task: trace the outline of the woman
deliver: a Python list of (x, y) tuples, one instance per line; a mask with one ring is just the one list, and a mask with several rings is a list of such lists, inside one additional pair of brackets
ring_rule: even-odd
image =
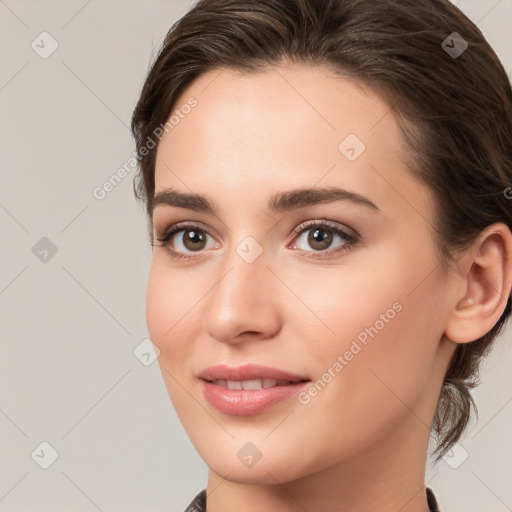
[(424, 487), (425, 468), (430, 434), (435, 439), (437, 460), (452, 448), (468, 425), (478, 367), (511, 313), (512, 263), (512, 211), (510, 207), (512, 172), (512, 90), (504, 69), (477, 27), (446, 0), (202, 0), (170, 30), (146, 80), (131, 123), (142, 167), (135, 195), (145, 202), (153, 251), (146, 298), (147, 330), (160, 351), (159, 362), (171, 400), (189, 437), (210, 470), (206, 489), (198, 494), (187, 510), (227, 511), (380, 511), (423, 512), (439, 510), (432, 490)]

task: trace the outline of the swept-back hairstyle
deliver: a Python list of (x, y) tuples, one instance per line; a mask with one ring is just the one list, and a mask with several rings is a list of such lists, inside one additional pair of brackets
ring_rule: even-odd
[[(405, 149), (403, 157), (408, 167), (433, 193), (436, 213), (432, 232), (438, 250), (440, 267), (446, 276), (458, 252), (468, 248), (482, 230), (495, 222), (503, 222), (512, 230), (512, 101), (511, 83), (500, 61), (475, 24), (447, 0), (201, 0), (169, 30), (148, 75), (132, 117), (132, 129), (140, 161), (140, 172), (133, 181), (136, 198), (145, 202), (150, 224), (152, 215), (150, 204), (155, 192), (155, 168), (156, 148), (147, 152), (147, 142), (169, 118), (181, 93), (200, 75), (214, 69), (229, 68), (249, 73), (267, 70), (282, 63), (295, 63), (321, 66), (362, 83), (387, 101), (398, 122)], [(432, 427), (438, 460), (459, 440), (469, 421), (473, 400), (469, 391), (478, 383), (479, 364), (511, 313), (511, 297), (497, 324), (484, 337), (457, 347), (445, 376)]]

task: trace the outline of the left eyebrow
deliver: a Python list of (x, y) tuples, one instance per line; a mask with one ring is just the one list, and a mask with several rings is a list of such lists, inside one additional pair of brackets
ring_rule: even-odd
[[(377, 205), (367, 198), (357, 193), (336, 187), (328, 187), (324, 188), (300, 188), (276, 193), (270, 196), (267, 207), (269, 213), (279, 213), (314, 205), (342, 201), (364, 206), (376, 212), (380, 211)], [(199, 194), (184, 193), (172, 188), (167, 188), (157, 193), (150, 202), (149, 211), (151, 217), (156, 206), (163, 205), (171, 206), (199, 211), (218, 216), (218, 210), (206, 197)]]

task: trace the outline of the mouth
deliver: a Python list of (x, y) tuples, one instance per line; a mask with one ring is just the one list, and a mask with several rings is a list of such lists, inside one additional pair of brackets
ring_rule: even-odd
[(224, 414), (240, 416), (247, 416), (260, 413), (296, 394), (312, 380), (309, 378), (286, 371), (258, 365), (249, 364), (233, 368), (225, 365), (212, 366), (202, 371), (198, 376), (202, 383), (202, 388), (205, 399), (215, 408)]

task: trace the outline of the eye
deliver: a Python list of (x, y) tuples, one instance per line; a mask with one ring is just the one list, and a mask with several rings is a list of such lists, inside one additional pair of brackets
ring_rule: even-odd
[[(172, 226), (161, 236), (155, 239), (160, 242), (160, 246), (166, 248), (173, 259), (186, 259), (194, 256), (187, 253), (199, 252), (207, 248), (208, 237), (212, 237), (207, 231), (197, 224), (190, 222), (183, 222)], [(173, 245), (177, 248), (170, 247)]]
[[(294, 243), (293, 248), (298, 249), (307, 257), (317, 258), (329, 256), (333, 254), (337, 254), (350, 249), (359, 241), (359, 236), (354, 232), (342, 229), (336, 224), (324, 219), (320, 221), (309, 221), (299, 226), (295, 231), (298, 235), (298, 244)], [(330, 247), (336, 239), (342, 242), (334, 247)], [(307, 248), (302, 248), (307, 245), (314, 250), (312, 251)]]

